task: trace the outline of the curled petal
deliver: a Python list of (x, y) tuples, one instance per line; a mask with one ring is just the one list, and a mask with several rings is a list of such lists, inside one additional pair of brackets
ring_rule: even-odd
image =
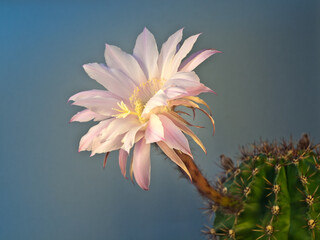
[(202, 149), (205, 153), (207, 153), (206, 149), (203, 144), (201, 140), (197, 137), (195, 133), (191, 130), (178, 118), (174, 115), (169, 113), (162, 113), (166, 116), (181, 130), (185, 133), (189, 135)]
[(192, 71), (200, 64), (208, 58), (214, 54), (218, 53), (222, 53), (222, 52), (217, 50), (211, 49), (203, 49), (205, 50), (201, 50), (193, 54), (188, 58), (182, 62), (179, 68), (179, 71), (186, 72)]
[(201, 108), (197, 104), (187, 99), (182, 98), (180, 99), (175, 99), (170, 101), (169, 106), (172, 107), (177, 106), (181, 106), (179, 105), (184, 106), (190, 108)]
[(196, 108), (199, 110), (203, 112), (210, 120), (212, 124), (213, 128), (213, 136), (215, 132), (215, 123), (213, 118), (211, 117), (213, 116), (211, 116), (204, 110), (200, 108)]
[(147, 190), (149, 189), (150, 181), (151, 164), (150, 163), (150, 144), (146, 144), (145, 140), (143, 137), (140, 141), (135, 144), (135, 146), (133, 156), (133, 162), (132, 167), (136, 182), (142, 189)]
[(170, 116), (172, 116), (177, 119), (184, 124), (190, 126), (198, 128), (205, 128), (202, 126), (194, 125), (190, 123), (180, 116), (178, 113), (185, 114), (189, 116), (191, 116), (191, 115), (185, 112), (181, 111), (171, 111), (168, 113), (165, 114), (170, 114)]
[(207, 103), (202, 99), (198, 97), (192, 96), (187, 96), (183, 98), (188, 99), (200, 104), (205, 105), (208, 109), (210, 113), (211, 116), (212, 114), (212, 113), (211, 109)]
[(186, 172), (186, 173), (189, 177), (191, 181), (192, 180), (191, 176), (187, 168), (183, 162), (175, 152), (175, 151), (168, 147), (168, 145), (163, 142), (157, 142), (157, 144), (164, 153), (175, 163)]

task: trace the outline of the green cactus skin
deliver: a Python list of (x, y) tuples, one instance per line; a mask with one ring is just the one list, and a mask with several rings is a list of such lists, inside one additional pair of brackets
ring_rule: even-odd
[(253, 146), (253, 152), (242, 151), (241, 163), (238, 167), (234, 165), (232, 161), (224, 156), (221, 157), (221, 164), (225, 171), (216, 184), (216, 188), (219, 189), (222, 195), (229, 195), (239, 199), (242, 207), (236, 210), (226, 208), (209, 200), (209, 209), (215, 212), (215, 220), (212, 228), (209, 226), (206, 232), (210, 239), (225, 239), (248, 240), (268, 239), (285, 240), (297, 240), (320, 239), (320, 189), (318, 189), (320, 184), (320, 163), (319, 146), (315, 146), (311, 144), (307, 135), (304, 135), (296, 146), (285, 141), (281, 144), (263, 142)]

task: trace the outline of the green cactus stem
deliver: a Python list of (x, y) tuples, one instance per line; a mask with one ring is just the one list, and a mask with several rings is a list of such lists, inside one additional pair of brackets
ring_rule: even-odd
[(253, 145), (253, 149), (250, 152), (243, 149), (239, 166), (234, 166), (233, 162), (224, 156), (221, 157), (221, 164), (224, 169), (224, 173), (217, 183), (218, 188), (222, 189), (230, 195), (239, 199), (243, 207), (238, 212), (232, 212), (229, 208), (219, 204), (215, 207), (216, 204), (214, 199), (209, 199), (208, 202), (215, 214), (215, 219), (212, 227), (209, 227), (206, 233), (210, 239), (226, 239), (249, 240), (269, 239), (286, 240), (303, 240), (320, 239), (320, 160), (319, 147), (311, 144), (308, 136), (304, 135), (295, 147), (292, 142), (288, 143), (284, 141), (280, 144), (274, 143), (263, 142)]

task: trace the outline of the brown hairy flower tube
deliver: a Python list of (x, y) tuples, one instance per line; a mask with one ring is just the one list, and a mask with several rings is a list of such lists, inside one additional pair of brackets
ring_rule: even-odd
[(238, 199), (229, 195), (228, 195), (216, 190), (213, 186), (210, 185), (208, 181), (203, 175), (190, 156), (181, 152), (182, 151), (174, 150), (186, 166), (190, 174), (192, 179), (191, 181), (193, 184), (197, 189), (201, 195), (207, 198), (212, 201), (217, 205), (221, 206), (231, 211), (232, 212), (238, 212), (242, 207), (241, 201)]

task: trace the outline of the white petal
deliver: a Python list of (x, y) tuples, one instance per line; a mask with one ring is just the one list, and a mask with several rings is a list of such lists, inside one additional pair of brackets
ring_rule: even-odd
[(145, 190), (149, 190), (150, 180), (151, 167), (150, 160), (150, 144), (146, 144), (144, 138), (135, 144), (135, 146), (133, 156), (133, 170), (136, 181), (141, 188)]
[[(92, 155), (93, 155), (97, 153), (107, 152), (106, 150), (114, 146), (109, 142), (114, 142), (114, 140), (117, 145), (115, 145), (119, 148), (122, 147), (123, 143), (123, 139), (126, 133), (131, 129), (136, 127), (141, 126), (141, 124), (138, 119), (134, 116), (128, 116), (125, 118), (114, 119), (108, 126), (108, 127), (102, 130), (99, 135), (94, 138), (92, 144)], [(118, 141), (118, 138), (121, 134), (122, 138), (120, 139), (121, 143), (121, 145)]]
[(162, 125), (162, 123), (157, 115), (153, 114), (150, 117), (147, 128), (145, 134), (146, 143), (151, 143), (160, 141), (164, 140), (164, 129)]
[(158, 65), (160, 74), (160, 78), (168, 79), (170, 77), (172, 66), (172, 62), (174, 55), (175, 55), (178, 43), (181, 42), (183, 29), (180, 29), (175, 33), (168, 38), (168, 39), (162, 46), (158, 61)]
[(160, 106), (166, 106), (168, 98), (164, 91), (161, 89), (148, 101), (142, 113), (142, 117), (144, 117), (154, 108)]
[(94, 98), (90, 98), (77, 100), (71, 105), (75, 105), (85, 107), (94, 112), (100, 115), (106, 116), (109, 117), (117, 113), (119, 113), (113, 109), (117, 106), (117, 104), (118, 100), (113, 98), (108, 98), (96, 97), (92, 97)]
[(98, 124), (90, 128), (88, 132), (81, 138), (79, 146), (79, 152), (82, 151), (87, 150), (91, 150), (92, 142), (92, 141), (96, 136), (100, 134), (100, 132), (108, 126), (113, 120), (114, 119), (108, 119), (103, 121), (102, 121)]
[(130, 150), (136, 141), (138, 141), (136, 136), (139, 130), (143, 128), (147, 124), (143, 124), (132, 128), (126, 133), (123, 139), (123, 144), (122, 149), (124, 149), (128, 154), (130, 151)]
[(158, 77), (158, 64), (157, 66), (158, 55), (159, 55), (157, 46), (156, 41), (152, 33), (146, 28), (145, 27), (143, 31), (137, 38), (136, 43), (133, 52), (134, 57), (138, 60), (139, 63), (147, 78), (147, 79), (151, 79), (157, 77)]
[(120, 101), (121, 99), (116, 95), (108, 91), (102, 90), (95, 90), (95, 89), (93, 90), (83, 91), (76, 94), (75, 94), (69, 98), (68, 102), (70, 101), (74, 101), (86, 99), (91, 98), (114, 98)]
[(129, 77), (120, 71), (116, 69), (111, 68), (107, 68), (105, 65), (101, 64), (93, 63), (82, 65), (87, 73), (91, 78), (95, 80), (101, 84), (107, 89), (113, 93), (125, 99), (129, 97), (136, 86), (136, 83)]
[(170, 74), (173, 74), (177, 72), (179, 66), (180, 66), (182, 59), (186, 57), (187, 55), (191, 50), (193, 46), (200, 34), (196, 34), (198, 35), (194, 35), (185, 40), (183, 44), (177, 53), (175, 54), (172, 65), (172, 73)]
[(98, 143), (99, 142), (95, 142), (96, 138), (93, 140), (92, 145), (92, 152), (90, 156), (93, 156), (98, 153), (105, 153), (120, 149), (122, 145), (122, 139), (124, 135), (125, 134), (121, 134), (111, 139), (106, 140), (103, 144), (98, 144), (96, 147), (96, 143)]
[(86, 122), (91, 120), (98, 121), (105, 120), (107, 117), (96, 113), (92, 111), (88, 110), (90, 109), (86, 109), (84, 110), (79, 112), (73, 116), (70, 120), (70, 122), (76, 122), (74, 121), (81, 122)]
[(105, 55), (106, 62), (109, 67), (121, 70), (124, 73), (129, 77), (135, 81), (136, 85), (138, 85), (141, 83), (146, 81), (146, 78), (140, 66), (136, 60), (133, 56), (124, 52), (119, 48), (118, 47), (106, 44)]

